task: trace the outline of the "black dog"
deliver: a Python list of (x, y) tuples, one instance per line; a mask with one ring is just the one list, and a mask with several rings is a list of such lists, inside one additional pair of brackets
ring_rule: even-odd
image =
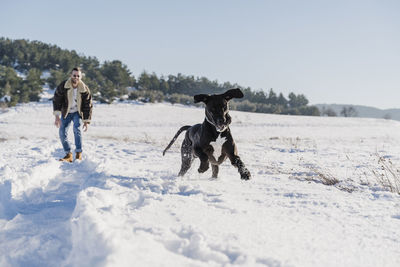
[(182, 165), (178, 176), (182, 176), (187, 172), (190, 167), (194, 157), (198, 157), (201, 162), (198, 172), (202, 173), (209, 169), (209, 162), (212, 166), (212, 177), (217, 179), (220, 164), (228, 157), (233, 166), (237, 167), (242, 179), (247, 180), (251, 179), (251, 175), (237, 154), (237, 149), (229, 128), (232, 119), (228, 113), (228, 101), (234, 98), (242, 98), (243, 94), (240, 89), (232, 89), (222, 94), (216, 95), (211, 95), (202, 94), (194, 96), (194, 103), (203, 102), (206, 104), (205, 111), (205, 119), (203, 123), (190, 126), (182, 126), (162, 153), (165, 155), (166, 151), (171, 147), (182, 131), (187, 131), (181, 149)]

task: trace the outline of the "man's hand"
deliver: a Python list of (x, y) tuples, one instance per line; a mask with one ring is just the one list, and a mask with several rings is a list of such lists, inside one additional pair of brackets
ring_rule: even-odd
[(88, 125), (90, 125), (86, 122), (84, 122), (83, 127), (84, 132), (86, 132), (88, 129)]
[(60, 128), (61, 124), (61, 121), (59, 116), (55, 116), (55, 122), (54, 123), (57, 128)]

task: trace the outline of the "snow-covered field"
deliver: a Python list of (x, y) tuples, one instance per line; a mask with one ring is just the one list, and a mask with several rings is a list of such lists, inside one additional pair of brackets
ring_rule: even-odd
[[(400, 195), (389, 191), (377, 181), (372, 171), (385, 172), (378, 161), (379, 157), (391, 162), (396, 170), (400, 167), (400, 122), (392, 120), (287, 116), (233, 112), (231, 130), (238, 146), (240, 156), (252, 174), (253, 180), (242, 181), (236, 169), (227, 161), (221, 166), (219, 179), (211, 179), (211, 170), (201, 175), (197, 173), (198, 159), (186, 177), (176, 177), (180, 164), (179, 148), (183, 134), (163, 158), (162, 152), (181, 125), (203, 122), (204, 109), (166, 104), (129, 104), (95, 105), (92, 124), (84, 135), (84, 154), (82, 162), (62, 163), (57, 160), (64, 155), (58, 137), (58, 131), (53, 124), (52, 107), (49, 102), (18, 106), (0, 115), (0, 266), (364, 266), (400, 266)], [(340, 181), (334, 185), (326, 185), (319, 181), (321, 177), (335, 178)]]

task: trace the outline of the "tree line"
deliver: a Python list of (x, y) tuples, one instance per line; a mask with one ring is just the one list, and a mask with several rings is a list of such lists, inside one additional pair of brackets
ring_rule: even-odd
[(158, 102), (165, 101), (173, 103), (193, 104), (193, 94), (217, 94), (236, 87), (241, 88), (245, 97), (231, 102), (231, 109), (246, 111), (267, 113), (301, 115), (310, 115), (319, 116), (320, 112), (317, 107), (308, 105), (308, 99), (302, 94), (290, 93), (287, 98), (281, 93), (277, 94), (272, 88), (267, 93), (262, 90), (255, 91), (250, 88), (227, 82), (223, 83), (212, 81), (205, 77), (198, 77), (180, 74), (175, 75), (161, 76), (144, 71), (136, 78), (124, 63), (118, 60), (101, 62), (95, 57), (87, 57), (74, 51), (65, 50), (53, 45), (46, 44), (39, 41), (31, 41), (22, 39), (14, 40), (1, 37), (0, 42), (0, 100), (8, 106), (13, 106), (17, 104), (40, 100), (40, 96), (43, 86), (47, 83), (49, 87), (53, 89), (64, 80), (68, 78), (73, 67), (79, 66), (83, 72), (83, 80), (92, 91), (93, 99), (105, 103), (126, 99), (133, 99), (145, 102)]

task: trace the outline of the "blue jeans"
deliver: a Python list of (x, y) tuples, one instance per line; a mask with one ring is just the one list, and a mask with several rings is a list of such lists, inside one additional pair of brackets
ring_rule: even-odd
[(69, 143), (68, 140), (68, 130), (72, 120), (73, 124), (73, 130), (75, 141), (76, 152), (82, 152), (82, 139), (80, 126), (81, 124), (81, 120), (78, 112), (73, 112), (75, 113), (69, 113), (65, 119), (62, 115), (61, 118), (61, 125), (59, 129), (59, 134), (62, 145), (65, 152), (67, 153), (71, 152), (71, 148)]

